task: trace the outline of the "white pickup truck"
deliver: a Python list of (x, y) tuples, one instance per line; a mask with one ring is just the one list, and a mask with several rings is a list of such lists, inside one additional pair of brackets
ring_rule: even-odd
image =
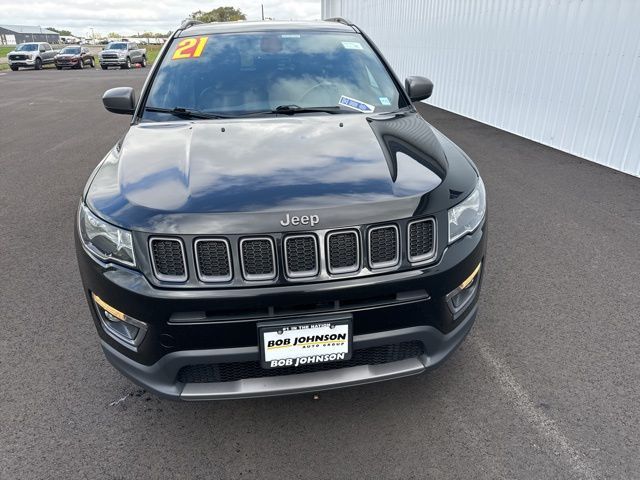
[(33, 67), (37, 70), (41, 70), (43, 65), (54, 63), (54, 57), (60, 52), (51, 48), (50, 43), (42, 42), (21, 43), (12, 51), (7, 56), (9, 65), (12, 71), (16, 71), (21, 67)]

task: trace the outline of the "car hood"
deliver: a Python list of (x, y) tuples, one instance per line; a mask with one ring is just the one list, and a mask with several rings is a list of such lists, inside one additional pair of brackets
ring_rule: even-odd
[[(284, 214), (322, 214), (322, 226), (330, 227), (411, 216), (446, 179), (450, 166), (439, 137), (423, 119), (414, 113), (394, 115), (312, 115), (226, 120), (144, 123), (133, 126), (98, 169), (87, 192), (86, 201), (95, 212), (114, 223), (131, 229), (182, 233), (205, 233), (222, 228), (240, 233), (248, 224), (255, 231), (268, 230)], [(475, 184), (466, 180), (455, 185), (460, 190), (469, 190)], [(470, 162), (466, 162), (468, 173), (473, 171)]]

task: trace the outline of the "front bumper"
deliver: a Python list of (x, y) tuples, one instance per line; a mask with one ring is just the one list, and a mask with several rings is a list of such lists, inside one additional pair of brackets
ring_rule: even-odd
[(424, 343), (426, 352), (418, 357), (377, 365), (363, 365), (332, 370), (264, 378), (252, 378), (226, 382), (208, 383), (181, 383), (175, 381), (179, 371), (184, 366), (203, 363), (228, 363), (252, 359), (258, 356), (258, 347), (171, 352), (152, 366), (144, 366), (123, 355), (103, 340), (101, 344), (106, 357), (118, 370), (137, 384), (158, 395), (169, 398), (193, 401), (250, 398), (305, 393), (360, 385), (414, 375), (439, 366), (461, 343), (473, 325), (477, 312), (477, 305), (474, 305), (456, 329), (445, 335), (433, 327), (425, 326), (381, 332), (353, 337), (354, 350), (387, 343), (418, 339)]
[(110, 58), (106, 59), (102, 59), (101, 57), (100, 62), (101, 65), (110, 66), (119, 66), (126, 65), (127, 61), (126, 58), (122, 58), (112, 59)]
[[(107, 358), (119, 371), (144, 388), (159, 395), (175, 399), (194, 400), (239, 398), (299, 393), (356, 385), (416, 374), (438, 365), (454, 351), (469, 331), (476, 317), (480, 284), (472, 301), (458, 314), (452, 315), (445, 296), (463, 282), (484, 258), (486, 247), (486, 222), (479, 229), (446, 248), (437, 263), (419, 268), (374, 276), (295, 285), (247, 288), (193, 289), (183, 290), (154, 287), (141, 273), (111, 264), (104, 264), (87, 253), (76, 236), (76, 249), (86, 297)], [(316, 314), (315, 309), (298, 310), (299, 305), (325, 305), (339, 300), (343, 312), (352, 315), (353, 351), (409, 341), (420, 342), (423, 354), (388, 363), (352, 366), (308, 373), (198, 383), (180, 382), (180, 370), (185, 367), (207, 364), (227, 364), (260, 360), (256, 323), (266, 320), (286, 320), (306, 318)], [(92, 299), (92, 292), (111, 306), (149, 325), (145, 337), (135, 351), (114, 340), (104, 329)], [(238, 317), (237, 312), (249, 312), (253, 306), (290, 312), (277, 318)]]
[(27, 67), (31, 67), (35, 65), (35, 59), (28, 59), (24, 60), (8, 60), (9, 67), (10, 66)]

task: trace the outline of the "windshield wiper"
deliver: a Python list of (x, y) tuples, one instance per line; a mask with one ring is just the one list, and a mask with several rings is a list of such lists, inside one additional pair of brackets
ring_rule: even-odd
[(338, 106), (314, 107), (302, 107), (292, 104), (287, 105), (281, 105), (272, 110), (271, 113), (282, 114), (287, 114), (291, 115), (301, 113), (309, 113), (320, 112), (334, 114), (339, 113), (343, 110)]
[(196, 110), (189, 109), (181, 107), (167, 108), (163, 108), (150, 106), (146, 106), (145, 111), (171, 114), (183, 118), (209, 119), (226, 118), (230, 118), (232, 117), (220, 114), (204, 112)]

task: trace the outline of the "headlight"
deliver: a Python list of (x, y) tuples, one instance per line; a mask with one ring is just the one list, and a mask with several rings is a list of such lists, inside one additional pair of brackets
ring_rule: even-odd
[(479, 176), (477, 185), (473, 192), (463, 201), (459, 204), (448, 210), (449, 238), (449, 243), (452, 243), (464, 235), (475, 230), (479, 225), (484, 217), (486, 208), (486, 198), (484, 185), (482, 180)]
[(85, 246), (98, 257), (104, 260), (113, 260), (128, 266), (135, 266), (135, 260), (133, 248), (132, 236), (130, 232), (119, 228), (105, 222), (96, 216), (82, 203), (79, 210), (79, 216), (78, 221), (81, 238)]

